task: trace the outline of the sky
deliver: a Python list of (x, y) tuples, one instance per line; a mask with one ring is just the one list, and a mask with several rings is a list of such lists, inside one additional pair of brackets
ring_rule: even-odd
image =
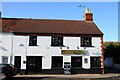
[(120, 0), (0, 0), (3, 2), (118, 2)]
[[(89, 8), (93, 14), (93, 20), (101, 31), (104, 33), (104, 41), (118, 41), (118, 2), (2, 2), (2, 17), (11, 18), (23, 18), (46, 19), (54, 19), (71, 20), (81, 20), (85, 19), (83, 17), (86, 8)], [(86, 7), (77, 7), (80, 5), (84, 6)]]

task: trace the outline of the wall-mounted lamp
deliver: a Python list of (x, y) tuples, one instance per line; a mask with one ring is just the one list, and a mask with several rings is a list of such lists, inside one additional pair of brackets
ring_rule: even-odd
[(62, 49), (62, 47), (59, 48)]
[(68, 49), (69, 49), (68, 45), (67, 48)]
[(21, 43), (19, 46), (23, 46), (25, 45)]
[(84, 50), (86, 50), (86, 47), (84, 47)]
[(42, 56), (42, 58), (45, 58), (45, 56)]
[(49, 47), (46, 48), (49, 49)]

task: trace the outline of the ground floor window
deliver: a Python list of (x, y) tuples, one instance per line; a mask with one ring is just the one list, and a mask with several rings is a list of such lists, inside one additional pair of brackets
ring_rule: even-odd
[(7, 64), (8, 62), (8, 57), (6, 56), (2, 56), (2, 63)]
[(101, 57), (92, 57), (90, 58), (91, 62), (91, 67), (101, 67)]
[(82, 67), (82, 57), (80, 56), (72, 56), (71, 59), (71, 67)]
[(52, 56), (52, 68), (62, 68), (63, 64), (63, 57), (61, 56)]

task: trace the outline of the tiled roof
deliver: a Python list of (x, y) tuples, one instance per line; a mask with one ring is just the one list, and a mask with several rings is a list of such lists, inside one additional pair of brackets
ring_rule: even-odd
[(46, 34), (44, 33), (50, 34), (54, 33), (55, 34), (75, 34), (79, 35), (84, 34), (90, 34), (94, 35), (98, 34), (99, 35), (103, 35), (103, 34), (98, 28), (95, 24), (94, 22), (89, 22), (77, 20), (57, 20), (41, 19), (30, 19), (14, 18), (2, 18), (2, 32), (6, 32), (21, 33), (30, 33), (34, 34), (32, 33), (43, 34), (41, 33)]

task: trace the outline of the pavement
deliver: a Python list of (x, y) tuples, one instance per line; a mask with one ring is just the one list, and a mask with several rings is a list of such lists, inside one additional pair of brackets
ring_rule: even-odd
[(65, 78), (63, 79), (67, 78), (66, 79), (70, 78), (68, 79), (72, 78), (70, 79), (75, 78), (88, 79), (108, 79), (106, 78), (110, 79), (108, 78), (114, 78), (119, 77), (120, 79), (120, 74), (111, 73), (109, 74), (103, 74), (105, 75), (99, 74), (75, 74), (71, 75), (57, 74), (52, 75), (54, 74), (42, 74), (28, 75), (19, 75), (19, 74), (13, 77), (16, 78)]
[(116, 80), (120, 80), (120, 70), (112, 68), (105, 68), (105, 74), (104, 75), (100, 74), (74, 74), (70, 75), (60, 74), (36, 74), (22, 75), (19, 74), (13, 77), (17, 79), (16, 80), (20, 79), (18, 78), (22, 78), (22, 79), (23, 80), (23, 78), (26, 78), (26, 79), (30, 78), (34, 79), (35, 78), (41, 78), (39, 79), (43, 78), (41, 79), (50, 78), (51, 78), (51, 80), (55, 79), (53, 80), (57, 79), (55, 80), (64, 79), (62, 80), (68, 79), (73, 80), (78, 79), (82, 79), (93, 80), (100, 79), (101, 80), (102, 79), (107, 80), (105, 79), (111, 80), (112, 79)]

